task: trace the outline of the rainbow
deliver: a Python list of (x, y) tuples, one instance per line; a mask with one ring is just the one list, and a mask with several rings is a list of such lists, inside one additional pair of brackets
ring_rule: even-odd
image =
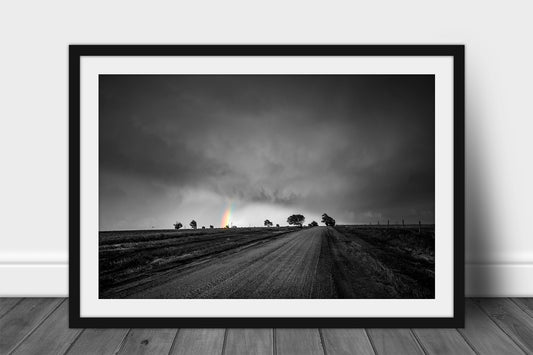
[(230, 226), (231, 228), (231, 223), (232, 207), (230, 203), (223, 215), (221, 223), (221, 227), (223, 228), (226, 226)]

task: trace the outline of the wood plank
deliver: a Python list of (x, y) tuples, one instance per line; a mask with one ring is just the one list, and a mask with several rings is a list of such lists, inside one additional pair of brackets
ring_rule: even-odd
[(0, 317), (1, 317), (13, 308), (16, 304), (22, 300), (21, 298), (0, 298)]
[(279, 355), (289, 354), (290, 355), (323, 355), (324, 353), (318, 329), (275, 329), (275, 341), (277, 353)]
[(52, 298), (27, 298), (22, 300), (0, 319), (0, 350), (0, 354), (4, 354), (8, 353), (22, 340), (32, 331), (55, 309), (56, 309), (63, 300)]
[(120, 348), (128, 332), (128, 329), (85, 329), (72, 346), (67, 353), (70, 355), (73, 354), (78, 354), (82, 355), (87, 354), (103, 355), (110, 354), (116, 354)]
[(533, 353), (533, 318), (529, 317), (523, 310), (510, 300), (505, 298), (495, 298), (493, 299), (481, 299), (477, 301), (482, 308), (498, 326), (522, 348), (526, 353)]
[(245, 354), (268, 355), (273, 354), (273, 329), (255, 329), (228, 329), (225, 350), (225, 354), (232, 355), (247, 355)]
[(475, 355), (475, 352), (456, 329), (412, 329), (419, 342), (427, 354), (462, 354)]
[(70, 329), (68, 323), (68, 302), (65, 301), (42, 322), (33, 333), (30, 334), (15, 350), (12, 354), (38, 354), (42, 355), (51, 354), (55, 355), (64, 354), (82, 331), (81, 329)]
[(196, 354), (210, 355), (213, 354), (220, 355), (223, 351), (225, 333), (225, 329), (180, 329), (176, 338), (171, 354), (175, 355)]
[(465, 313), (465, 329), (457, 329), (466, 339), (469, 343), (478, 353), (490, 355), (523, 354), (523, 352), (479, 307), (479, 306), (470, 300), (467, 299)]
[(364, 329), (321, 329), (323, 343), (326, 354), (331, 355), (344, 354), (349, 355), (347, 354), (375, 355), (369, 339)]
[(275, 331), (275, 337), (271, 329), (228, 329), (224, 340), (224, 329), (183, 329), (176, 335), (176, 329), (136, 329), (127, 334), (127, 329), (87, 329), (80, 335), (81, 330), (68, 328), (68, 304), (61, 299), (39, 298), (19, 299), (7, 298), (0, 300), (0, 353), (8, 353), (14, 349), (16, 354), (36, 353), (43, 354), (64, 354), (68, 349), (68, 354), (114, 354), (120, 346), (120, 354), (221, 354), (224, 349), (224, 354), (273, 354), (274, 349), (279, 354), (325, 354), (331, 355), (338, 354), (373, 354), (373, 346), (377, 354), (422, 354), (421, 344), (428, 354), (446, 353), (473, 354), (472, 347), (477, 353), (490, 354), (506, 354), (533, 353), (533, 299), (486, 299), (466, 302), (466, 325), (464, 329), (418, 329), (412, 330), (416, 337), (407, 329), (368, 329), (368, 337), (364, 330), (356, 329), (292, 329), (280, 329)]
[(533, 298), (513, 298), (512, 301), (513, 301), (523, 310), (531, 317), (533, 317)]
[(403, 355), (424, 354), (418, 343), (409, 329), (368, 329), (367, 332), (370, 340), (375, 350), (376, 354), (390, 354)]
[(168, 355), (176, 335), (177, 329), (132, 329), (127, 335), (118, 353), (119, 354), (124, 354), (128, 355), (132, 354), (155, 354), (153, 355), (163, 354)]

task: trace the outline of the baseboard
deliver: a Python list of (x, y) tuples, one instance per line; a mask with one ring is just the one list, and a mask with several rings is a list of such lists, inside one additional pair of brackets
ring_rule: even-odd
[(466, 295), (470, 297), (533, 297), (533, 263), (491, 264), (466, 264), (465, 271), (465, 281), (466, 279), (465, 289)]
[[(47, 262), (45, 263), (32, 263), (24, 264), (18, 263), (0, 264), (0, 297), (68, 297), (68, 263), (53, 263)], [(473, 297), (533, 297), (533, 282), (529, 282), (533, 279), (533, 263), (521, 264), (466, 264), (466, 295)]]
[(35, 264), (37, 263), (25, 264), (16, 263), (18, 264), (0, 264), (0, 297), (64, 297), (68, 296), (68, 263), (63, 263), (55, 264), (51, 263)]

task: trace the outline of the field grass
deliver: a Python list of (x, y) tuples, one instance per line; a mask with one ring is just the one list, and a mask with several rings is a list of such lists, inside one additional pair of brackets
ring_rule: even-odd
[(235, 251), (261, 241), (272, 239), (296, 229), (287, 227), (277, 228), (248, 228), (180, 230), (159, 230), (121, 231), (99, 232), (99, 282), (100, 296), (105, 297), (123, 285), (145, 278), (150, 278), (159, 273), (169, 269), (188, 265), (222, 253)]
[[(336, 226), (335, 228), (344, 238), (338, 237), (344, 245), (341, 252), (349, 260), (360, 260), (365, 259), (366, 271), (373, 273), (383, 285), (387, 287), (388, 298), (434, 298), (435, 292), (434, 284), (435, 272), (435, 234), (433, 225), (423, 225), (419, 231), (419, 226), (408, 226), (404, 227), (396, 226), (387, 227), (383, 226)], [(350, 267), (344, 266), (345, 269)]]

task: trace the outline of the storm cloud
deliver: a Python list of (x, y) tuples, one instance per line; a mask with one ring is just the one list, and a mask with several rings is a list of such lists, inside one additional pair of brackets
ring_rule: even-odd
[(434, 76), (426, 75), (101, 75), (99, 81), (100, 229), (170, 228), (175, 220), (181, 220), (186, 226), (193, 217), (201, 225), (219, 225), (224, 210), (230, 206), (233, 210), (233, 222), (239, 226), (260, 225), (266, 218), (283, 226), (289, 213), (303, 213), (307, 222), (318, 220), (325, 211), (340, 223), (399, 222), (397, 221), (434, 223)]

